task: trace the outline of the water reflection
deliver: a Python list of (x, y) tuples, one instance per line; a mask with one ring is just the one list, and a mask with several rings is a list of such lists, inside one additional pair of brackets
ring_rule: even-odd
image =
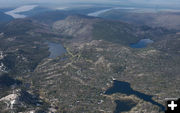
[(62, 54), (66, 53), (66, 51), (64, 47), (60, 44), (59, 43), (57, 44), (58, 43), (47, 42), (49, 49), (50, 53), (49, 58), (55, 58), (62, 55)]
[(125, 94), (129, 96), (130, 95), (134, 95), (141, 99), (143, 99), (145, 101), (152, 103), (154, 105), (156, 105), (162, 109), (160, 110), (163, 110), (164, 111), (165, 109), (166, 108), (162, 105), (156, 102), (151, 98), (154, 96), (148, 95), (147, 95), (143, 93), (136, 91), (131, 88), (129, 83), (120, 81), (114, 80), (113, 85), (111, 88), (107, 89), (107, 92), (106, 90), (105, 94), (110, 95), (116, 93), (120, 93)]

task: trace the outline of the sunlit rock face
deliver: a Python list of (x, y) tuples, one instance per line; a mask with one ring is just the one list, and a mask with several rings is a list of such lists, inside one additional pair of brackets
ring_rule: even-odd
[(5, 105), (6, 109), (12, 110), (16, 111), (15, 110), (19, 108), (24, 108), (28, 106), (30, 107), (33, 106), (41, 106), (42, 104), (42, 102), (34, 95), (33, 95), (30, 93), (24, 90), (20, 89), (14, 89), (16, 90), (12, 90), (12, 93), (8, 95), (1, 98), (0, 99), (0, 103), (5, 103), (6, 107)]

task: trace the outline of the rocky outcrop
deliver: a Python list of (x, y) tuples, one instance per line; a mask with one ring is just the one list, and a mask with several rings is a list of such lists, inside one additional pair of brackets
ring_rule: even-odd
[(2, 103), (5, 103), (6, 104), (6, 108), (3, 109), (6, 109), (16, 111), (20, 109), (18, 108), (26, 108), (26, 107), (30, 108), (34, 106), (38, 106), (37, 107), (42, 105), (42, 101), (40, 100), (39, 99), (37, 96), (33, 95), (26, 91), (21, 89), (15, 89), (17, 90), (13, 90), (13, 93), (6, 96), (0, 99), (1, 104)]

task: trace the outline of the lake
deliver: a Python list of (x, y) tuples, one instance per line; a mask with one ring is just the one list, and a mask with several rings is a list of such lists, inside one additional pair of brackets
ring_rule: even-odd
[(49, 58), (55, 58), (64, 54), (65, 52), (66, 54), (66, 50), (61, 44), (57, 43), (47, 42), (49, 48), (49, 52), (50, 52)]
[(136, 43), (132, 44), (130, 44), (130, 47), (133, 48), (143, 48), (147, 47), (148, 44), (150, 44), (154, 43), (154, 41), (149, 39), (142, 39)]
[(115, 110), (114, 113), (118, 113), (128, 111), (130, 110), (138, 104), (131, 100), (115, 100), (116, 105), (117, 105)]
[(91, 13), (88, 14), (88, 16), (92, 16), (97, 17), (101, 14), (109, 11), (113, 9), (111, 7), (110, 9), (106, 9), (98, 11)]
[[(154, 96), (150, 95), (147, 95), (143, 93), (136, 91), (132, 89), (129, 83), (121, 81), (114, 80), (113, 82), (113, 86), (106, 90), (105, 94), (107, 95), (111, 95), (115, 93), (120, 93), (128, 95), (128, 96), (133, 95), (137, 96), (139, 98), (144, 100), (145, 101), (152, 103), (152, 104), (158, 106), (163, 112), (165, 109), (166, 108), (162, 105), (156, 102), (151, 98)], [(118, 111), (122, 109), (117, 107), (119, 106), (118, 104), (121, 104), (119, 105), (123, 104), (129, 106), (127, 105), (130, 103), (122, 103), (118, 102), (118, 103), (116, 101), (117, 105), (115, 112), (116, 111), (122, 112), (123, 111)], [(129, 110), (133, 107), (134, 106), (130, 106), (128, 107), (132, 107), (130, 108), (126, 109)]]
[(134, 10), (136, 8), (128, 7), (112, 7), (114, 8), (105, 9), (94, 12), (88, 14), (88, 16), (98, 17), (102, 14), (112, 10), (122, 9), (123, 10)]
[(26, 6), (22, 6), (10, 11), (5, 12), (5, 14), (9, 15), (16, 19), (19, 18), (25, 18), (26, 16), (27, 15), (23, 15), (19, 13), (25, 12), (29, 12), (28, 11), (32, 10), (38, 6), (36, 5), (24, 5)]

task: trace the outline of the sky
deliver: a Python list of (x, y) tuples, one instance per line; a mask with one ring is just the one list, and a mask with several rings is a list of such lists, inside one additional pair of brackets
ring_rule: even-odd
[(80, 3), (78, 2), (85, 3), (102, 3), (121, 4), (119, 5), (123, 4), (127, 5), (129, 4), (144, 5), (144, 4), (147, 5), (155, 5), (164, 6), (168, 6), (173, 8), (174, 7), (180, 7), (180, 0), (0, 0), (0, 7), (16, 6), (19, 5), (35, 3), (55, 3), (62, 4), (67, 3), (65, 4), (70, 3)]

